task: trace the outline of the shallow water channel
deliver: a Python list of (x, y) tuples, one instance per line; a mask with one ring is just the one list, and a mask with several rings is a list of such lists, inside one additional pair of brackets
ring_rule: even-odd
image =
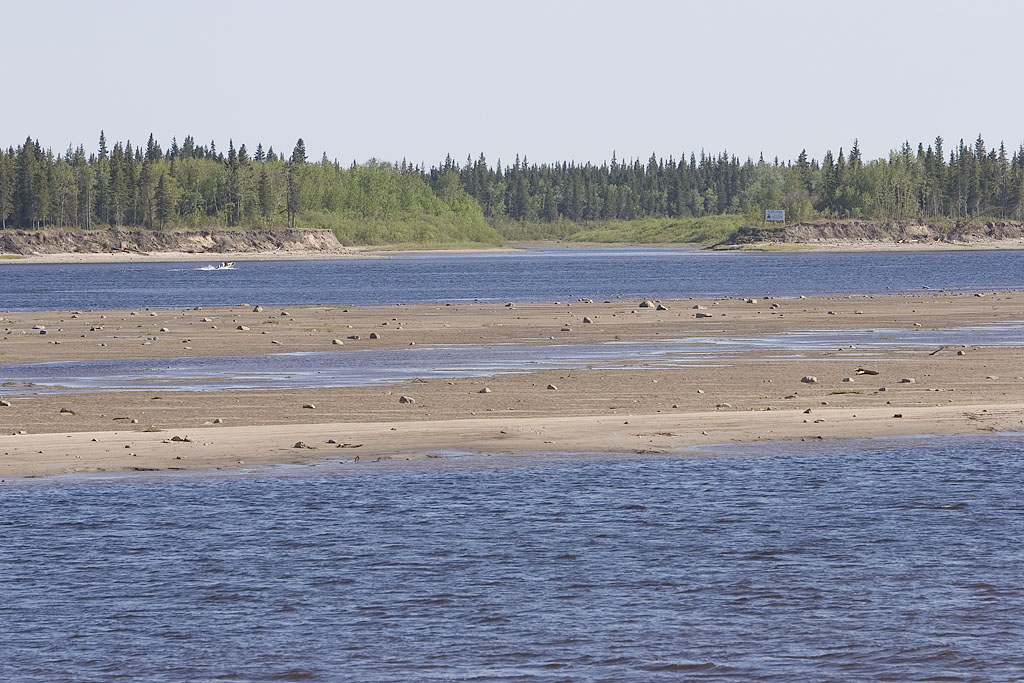
[(899, 350), (958, 345), (983, 346), (1024, 346), (1024, 323), (1010, 323), (944, 329), (810, 330), (758, 337), (705, 336), (663, 340), (619, 341), (585, 345), (561, 345), (427, 346), (397, 349), (288, 353), (258, 356), (198, 357), (63, 362), (0, 366), (7, 394), (76, 391), (168, 390), (197, 391), (360, 386), (434, 377), (471, 377), (555, 369), (632, 369), (719, 365), (741, 362), (744, 352), (777, 352), (777, 360), (797, 360), (812, 352), (849, 347), (843, 358), (850, 360), (876, 360)]

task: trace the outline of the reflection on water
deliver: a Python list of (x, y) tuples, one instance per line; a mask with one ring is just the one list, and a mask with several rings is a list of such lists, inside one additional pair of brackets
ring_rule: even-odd
[(799, 445), (774, 444), (771, 451), (788, 457), (665, 458), (441, 459), (367, 473), (353, 464), (256, 475), (123, 478), (112, 481), (65, 479), (0, 486), (1, 678), (21, 681), (146, 679), (151, 680), (673, 680), (699, 678), (754, 680), (1008, 680), (1024, 672), (1024, 567), (1019, 559), (1024, 520), (1018, 485), (1024, 478), (1024, 441), (989, 437), (848, 445), (817, 453)]
[(993, 325), (935, 330), (811, 330), (759, 337), (698, 337), (649, 341), (630, 341), (585, 345), (424, 346), (398, 349), (297, 353), (247, 357), (221, 357), (87, 361), (0, 366), (0, 375), (13, 384), (11, 391), (84, 390), (136, 390), (153, 389), (194, 391), (247, 389), (357, 386), (432, 377), (466, 377), (554, 369), (643, 367), (650, 368), (701, 366), (738, 362), (740, 354), (752, 351), (778, 351), (777, 360), (797, 360), (805, 353), (851, 345), (857, 348), (844, 358), (851, 361), (877, 359), (879, 354), (895, 348), (923, 348), (943, 345), (1022, 346), (1022, 324)]

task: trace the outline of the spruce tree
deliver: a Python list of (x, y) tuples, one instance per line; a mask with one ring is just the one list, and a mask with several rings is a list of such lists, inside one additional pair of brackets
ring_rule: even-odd
[(145, 155), (145, 159), (151, 162), (159, 161), (162, 157), (162, 151), (158, 143), (156, 142), (152, 133), (150, 133), (147, 144)]
[(127, 174), (126, 149), (119, 143), (115, 143), (110, 156), (109, 199), (109, 216), (112, 227), (122, 227), (124, 223), (129, 200), (128, 191), (129, 186)]
[(14, 161), (13, 154), (8, 154), (0, 150), (0, 228), (6, 229), (8, 219), (13, 215), (14, 187)]
[(305, 163), (307, 160), (305, 145), (303, 139), (299, 138), (293, 150), (291, 161), (294, 163)]
[[(139, 215), (134, 222), (139, 222), (140, 217), (143, 225), (149, 229), (153, 229), (154, 208), (154, 186), (152, 177), (153, 173), (151, 161), (147, 158), (143, 162), (139, 176), (137, 186), (137, 194), (139, 202)], [(163, 180), (164, 174), (161, 174), (159, 179)]]
[(13, 203), (17, 227), (30, 228), (35, 226), (35, 191), (34, 184), (37, 178), (37, 160), (31, 138), (27, 138), (24, 144), (18, 148), (18, 153), (15, 166), (15, 183), (13, 193)]
[(798, 156), (796, 166), (800, 181), (810, 194), (813, 190), (813, 178), (806, 150), (807, 149), (803, 149)]
[(828, 150), (824, 156), (821, 168), (821, 182), (818, 197), (818, 203), (816, 208), (820, 211), (827, 213), (833, 212), (835, 208), (836, 193), (838, 188), (835, 175), (835, 166), (832, 151)]

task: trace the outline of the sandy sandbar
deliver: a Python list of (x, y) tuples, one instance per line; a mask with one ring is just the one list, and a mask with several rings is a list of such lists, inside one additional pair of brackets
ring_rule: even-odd
[[(1020, 345), (973, 346), (971, 327), (1024, 322), (1024, 292), (995, 292), (982, 295), (926, 292), (906, 296), (844, 296), (778, 299), (698, 299), (664, 302), (665, 310), (641, 308), (636, 300), (554, 302), (525, 304), (430, 304), (366, 307), (233, 307), (120, 311), (68, 311), (0, 314), (0, 364), (139, 358), (254, 356), (293, 351), (344, 353), (359, 349), (461, 344), (568, 345), (697, 337), (750, 337), (810, 330), (899, 330), (912, 337), (915, 331), (950, 329), (964, 341), (937, 347), (910, 343), (869, 353), (841, 344), (809, 352), (743, 351), (717, 363), (649, 368), (640, 362), (471, 378), (428, 377), (363, 387), (194, 392), (156, 391), (39, 394), (34, 387), (0, 385), (0, 396), (11, 405), (0, 407), (0, 478), (97, 471), (195, 469), (340, 459), (421, 458), (447, 450), (505, 453), (564, 452), (670, 453), (698, 444), (933, 434), (961, 434), (1024, 430), (1024, 333)], [(879, 374), (858, 375), (859, 367)]]

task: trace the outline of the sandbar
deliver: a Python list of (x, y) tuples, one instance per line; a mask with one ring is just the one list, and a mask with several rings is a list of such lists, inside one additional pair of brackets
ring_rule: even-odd
[(1002, 324), (1012, 330), (1024, 320), (1024, 292), (951, 293), (930, 291), (912, 295), (664, 301), (661, 311), (632, 299), (504, 304), (467, 303), (358, 307), (240, 305), (214, 308), (0, 313), (0, 365), (135, 358), (246, 356), (305, 351), (344, 353), (360, 349), (457, 345), (571, 345), (704, 337), (741, 338), (825, 330), (900, 330), (904, 336), (944, 328), (963, 341), (935, 347), (910, 341), (881, 349), (853, 349), (854, 344), (790, 352), (747, 349), (714, 363), (651, 365), (641, 359), (574, 369), (552, 369), (479, 377), (430, 377), (359, 387), (209, 391), (134, 391), (39, 393), (37, 388), (0, 382), (0, 395), (10, 406), (0, 406), (0, 479), (82, 472), (227, 468), (336, 459), (357, 464), (368, 460), (426, 458), (448, 451), (677, 454), (687, 446), (928, 434), (962, 434), (1024, 431), (1024, 333), (1020, 345), (973, 345), (973, 328)]

